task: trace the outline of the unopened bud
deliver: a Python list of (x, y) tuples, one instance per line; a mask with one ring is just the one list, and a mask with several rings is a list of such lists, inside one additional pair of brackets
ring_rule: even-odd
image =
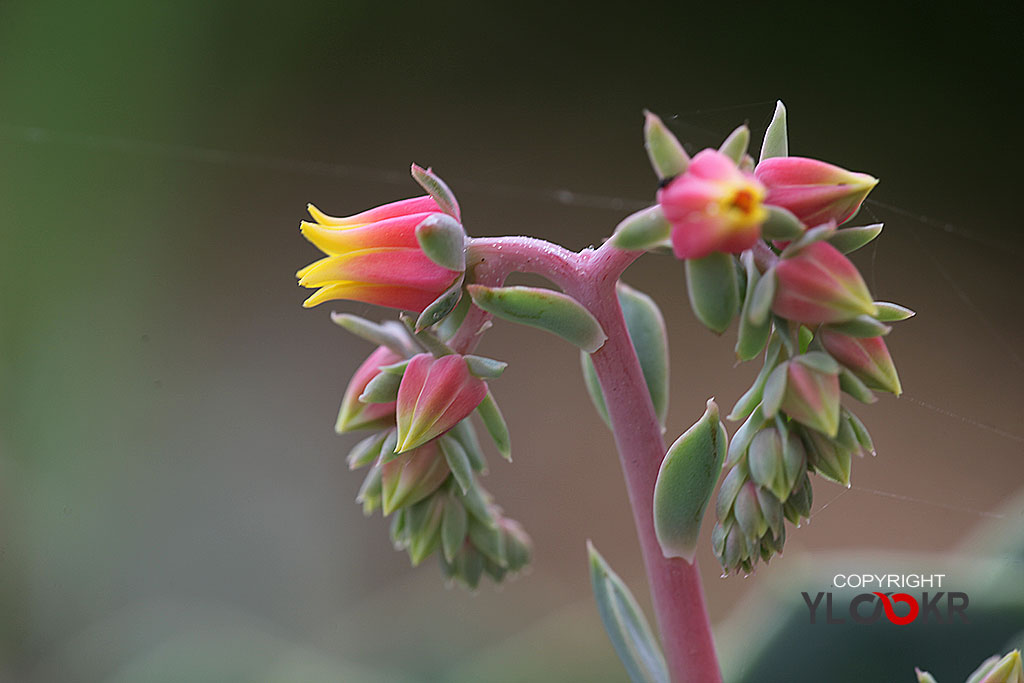
[(827, 243), (819, 241), (780, 261), (776, 267), (776, 289), (772, 309), (780, 317), (810, 325), (850, 321), (860, 315), (875, 315), (876, 309), (865, 283), (854, 265), (834, 247)]
[(447, 355), (438, 359), (429, 354), (420, 354), (411, 359), (402, 380), (397, 399), (398, 453), (406, 452), (427, 442), (448, 430), (471, 413), (481, 402), (487, 394), (487, 384), (471, 374), (465, 358), (459, 355)]

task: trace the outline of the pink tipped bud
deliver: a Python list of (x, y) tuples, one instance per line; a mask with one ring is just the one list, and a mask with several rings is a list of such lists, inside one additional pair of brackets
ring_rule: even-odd
[(851, 172), (825, 162), (801, 157), (774, 157), (763, 160), (755, 169), (754, 174), (767, 189), (766, 204), (783, 207), (795, 215), (806, 225), (813, 226), (832, 221), (841, 224), (853, 216), (878, 180), (867, 174)]
[(396, 403), (361, 403), (359, 397), (368, 385), (379, 373), (381, 367), (401, 361), (402, 358), (386, 347), (380, 346), (356, 370), (346, 389), (336, 425), (336, 432), (341, 433), (362, 429), (377, 428), (393, 424), (395, 415)]
[(439, 488), (451, 472), (436, 440), (432, 441), (392, 459), (381, 466), (381, 489), (383, 513), (387, 515), (396, 510), (415, 503), (425, 498)]
[(819, 335), (823, 346), (834, 358), (849, 369), (870, 388), (890, 392), (897, 395), (901, 394), (901, 384), (895, 367), (886, 345), (881, 337), (856, 338), (823, 327)]
[(827, 372), (799, 361), (799, 357), (788, 364), (786, 388), (780, 407), (789, 417), (807, 426), (833, 437), (838, 433), (839, 423), (840, 393), (838, 374)]
[(405, 452), (429, 441), (450, 429), (467, 416), (482, 402), (487, 394), (487, 384), (472, 374), (464, 357), (460, 355), (448, 355), (437, 359), (429, 354), (419, 354), (411, 359), (399, 387), (397, 404), (398, 445), (396, 452)]
[(783, 258), (775, 268), (777, 280), (776, 292), (772, 307), (773, 312), (781, 317), (810, 325), (848, 321), (862, 314), (874, 315), (877, 311), (863, 278), (851, 261), (835, 248), (826, 242), (815, 242), (789, 258)]
[(751, 174), (741, 171), (733, 160), (718, 150), (704, 149), (693, 158), (686, 171), (667, 184), (657, 195), (667, 221), (672, 225), (671, 240), (677, 258), (690, 259), (701, 258), (715, 252), (739, 253), (752, 247), (760, 236), (760, 229), (768, 214), (762, 205), (765, 189)]

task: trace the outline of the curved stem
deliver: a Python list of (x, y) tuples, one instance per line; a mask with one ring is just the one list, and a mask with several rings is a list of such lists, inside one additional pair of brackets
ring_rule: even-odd
[[(472, 239), (467, 261), (476, 282), (499, 287), (511, 272), (527, 272), (545, 276), (582, 304), (598, 319), (609, 338), (603, 347), (591, 355), (609, 413), (639, 537), (670, 677), (677, 683), (720, 683), (721, 679), (697, 564), (690, 565), (680, 558), (665, 559), (654, 531), (653, 510), (654, 485), (665, 451), (660, 426), (619, 305), (615, 287), (619, 277), (643, 252), (622, 251), (607, 243), (596, 250), (590, 249), (575, 253), (547, 242), (523, 237)], [(475, 346), (490, 316), (473, 306), (452, 346), (463, 353)]]

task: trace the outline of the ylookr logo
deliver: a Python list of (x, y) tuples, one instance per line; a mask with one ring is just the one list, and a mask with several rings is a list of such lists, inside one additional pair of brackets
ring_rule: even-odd
[[(847, 611), (849, 617), (837, 616), (837, 611), (842, 614), (841, 608), (834, 604), (833, 592), (819, 592), (812, 598), (808, 592), (801, 592), (802, 596), (809, 609), (810, 624), (817, 624), (819, 615), (824, 612), (824, 623), (830, 625), (845, 624), (848, 619), (854, 623), (867, 625), (876, 623), (883, 617), (894, 625), (907, 625), (918, 620), (944, 624), (951, 624), (957, 616), (962, 623), (970, 623), (965, 613), (970, 602), (967, 593), (928, 590), (921, 592), (919, 598), (907, 592), (873, 590), (855, 595), (850, 599)], [(833, 579), (833, 588), (941, 588), (944, 574), (881, 574), (836, 574)]]

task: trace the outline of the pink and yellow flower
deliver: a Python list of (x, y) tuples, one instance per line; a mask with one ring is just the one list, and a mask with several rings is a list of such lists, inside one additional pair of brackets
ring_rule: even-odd
[(848, 321), (862, 314), (874, 315), (877, 311), (863, 278), (852, 262), (834, 247), (826, 242), (815, 242), (788, 258), (783, 258), (775, 268), (777, 280), (776, 294), (772, 306), (772, 311), (781, 317), (810, 325)]
[(465, 358), (460, 355), (447, 355), (440, 358), (425, 353), (413, 357), (406, 368), (398, 392), (397, 413), (398, 442), (395, 452), (401, 453), (417, 447), (431, 440), (455, 426), (459, 422), (470, 415), (487, 395), (487, 384), (471, 374)]
[(345, 391), (335, 430), (340, 433), (363, 429), (369, 429), (387, 426), (394, 423), (396, 402), (384, 403), (362, 403), (359, 399), (369, 382), (379, 374), (381, 367), (402, 361), (401, 357), (386, 347), (381, 346), (376, 349), (356, 370)]
[(348, 217), (327, 216), (310, 204), (309, 211), (315, 222), (301, 222), (302, 234), (328, 256), (298, 270), (299, 285), (318, 290), (303, 303), (304, 307), (312, 307), (329, 300), (346, 299), (412, 311), (420, 312), (455, 283), (460, 273), (437, 265), (421, 249), (416, 236), (416, 227), (424, 220), (441, 209), (429, 195), (391, 203)]
[(764, 203), (787, 209), (806, 225), (811, 227), (834, 221), (838, 226), (855, 214), (868, 194), (878, 182), (876, 178), (863, 173), (852, 172), (822, 161), (800, 157), (772, 157), (759, 162), (753, 173), (768, 191)]
[(672, 227), (671, 240), (675, 256), (684, 259), (701, 258), (715, 252), (739, 253), (752, 247), (759, 238), (767, 213), (762, 204), (766, 189), (752, 174), (740, 170), (730, 158), (717, 150), (705, 149), (692, 158), (686, 172), (675, 178), (659, 191), (658, 200), (666, 218)]

